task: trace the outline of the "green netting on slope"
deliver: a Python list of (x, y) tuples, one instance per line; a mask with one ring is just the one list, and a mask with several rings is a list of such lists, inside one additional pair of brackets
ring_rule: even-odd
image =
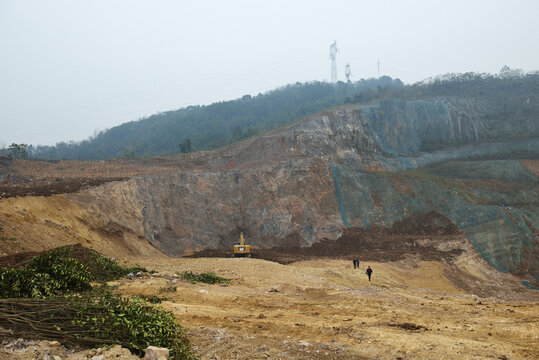
[(331, 169), (332, 167), (332, 172), (335, 185), (335, 190), (337, 198), (339, 210), (341, 215), (342, 221), (345, 226), (350, 226), (343, 202), (341, 188), (339, 178), (337, 174), (337, 168), (334, 163), (330, 163)]
[[(484, 205), (470, 203), (467, 193), (463, 193), (450, 182), (440, 184), (429, 178), (409, 177), (397, 174), (398, 180), (391, 174), (369, 174), (357, 172), (345, 166), (335, 165), (331, 164), (334, 179), (339, 210), (345, 226), (368, 227), (371, 223), (388, 226), (413, 214), (434, 210), (446, 216), (465, 232), (471, 243), (490, 265), (503, 272), (514, 272), (519, 269), (532, 275), (536, 273), (535, 259), (530, 258), (535, 252), (532, 240), (533, 233), (522, 217), (526, 214), (530, 218), (529, 222), (533, 223), (535, 209), (529, 209), (525, 212), (518, 208), (508, 209), (496, 204)], [(495, 190), (484, 188), (485, 196), (500, 197)]]

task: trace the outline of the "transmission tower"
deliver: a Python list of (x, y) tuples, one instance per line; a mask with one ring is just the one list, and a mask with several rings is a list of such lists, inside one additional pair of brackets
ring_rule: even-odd
[(331, 60), (331, 81), (332, 83), (336, 83), (338, 79), (337, 78), (336, 56), (338, 52), (338, 47), (337, 49), (336, 41), (334, 41), (330, 46), (330, 52), (329, 57)]
[(378, 78), (380, 78), (380, 60), (378, 57), (378, 64), (377, 62), (378, 66)]
[(352, 74), (351, 72), (351, 68), (350, 63), (347, 63), (345, 67), (345, 75), (348, 83), (349, 81), (350, 83), (350, 78)]

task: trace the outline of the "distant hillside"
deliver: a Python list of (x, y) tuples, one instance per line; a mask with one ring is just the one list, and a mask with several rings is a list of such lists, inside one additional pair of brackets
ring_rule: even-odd
[(290, 85), (256, 96), (246, 95), (239, 99), (215, 103), (207, 106), (191, 106), (177, 110), (159, 113), (143, 119), (126, 123), (102, 132), (93, 138), (77, 143), (59, 143), (54, 146), (39, 146), (30, 151), (32, 157), (46, 159), (95, 159), (147, 157), (175, 153), (218, 148), (244, 139), (294, 122), (325, 109), (351, 102), (353, 97), (362, 91), (373, 100), (373, 95), (378, 88), (397, 87), (404, 86), (400, 80), (385, 76), (378, 79), (369, 79), (351, 83), (330, 84), (322, 82), (298, 83)]
[[(15, 143), (3, 152), (14, 157), (26, 157), (55, 160), (66, 159), (96, 159), (149, 157), (184, 152), (215, 149), (298, 121), (323, 110), (349, 103), (365, 104), (385, 99), (426, 100), (434, 98), (445, 99), (476, 99), (489, 108), (481, 122), (485, 128), (480, 130), (491, 139), (538, 137), (537, 122), (529, 119), (539, 119), (539, 72), (524, 74), (517, 71), (507, 71), (496, 75), (471, 73), (445, 75), (412, 85), (405, 85), (399, 80), (385, 76), (378, 79), (369, 79), (351, 83), (330, 84), (322, 82), (299, 83), (254, 96), (246, 95), (240, 99), (215, 103), (207, 106), (191, 106), (177, 110), (160, 113), (141, 120), (129, 122), (102, 132), (98, 135), (82, 142), (59, 143), (54, 146), (42, 146), (26, 148)], [(450, 143), (430, 142), (426, 139), (423, 150), (431, 151), (454, 145)]]

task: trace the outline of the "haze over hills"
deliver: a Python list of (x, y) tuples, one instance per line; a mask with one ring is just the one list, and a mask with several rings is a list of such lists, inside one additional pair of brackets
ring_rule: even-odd
[(300, 120), (305, 117), (325, 109), (343, 104), (362, 91), (372, 100), (375, 90), (381, 87), (403, 87), (402, 81), (385, 76), (379, 79), (364, 80), (353, 83), (340, 83), (336, 85), (322, 82), (300, 83), (285, 86), (272, 91), (254, 96), (246, 95), (236, 100), (218, 102), (207, 106), (195, 106), (159, 113), (146, 118), (131, 122), (103, 131), (93, 138), (77, 143), (59, 143), (52, 147), (43, 147), (39, 146), (31, 151), (34, 157), (49, 159), (101, 159), (127, 157), (144, 157), (217, 148)]
[[(398, 79), (394, 80), (387, 76), (350, 83), (332, 84), (317, 82), (289, 85), (264, 94), (246, 95), (240, 99), (221, 102), (206, 106), (194, 106), (153, 115), (147, 118), (131, 122), (106, 130), (87, 140), (80, 142), (62, 142), (52, 146), (38, 146), (27, 149), (25, 155), (34, 158), (54, 160), (67, 159), (95, 159), (147, 157), (184, 152), (215, 149), (300, 120), (317, 112), (347, 103), (366, 103), (387, 98), (412, 99), (427, 99), (435, 97), (456, 98), (480, 98), (491, 106), (495, 106), (496, 110), (489, 113), (490, 117), (511, 117), (511, 126), (518, 127), (521, 120), (537, 112), (536, 103), (527, 98), (537, 96), (537, 73), (523, 74), (515, 71), (507, 70), (497, 75), (468, 73), (463, 75), (451, 74), (430, 79), (424, 82), (405, 86)], [(503, 129), (489, 129), (488, 138), (498, 138), (506, 136)], [(518, 136), (528, 137), (537, 135), (533, 129), (522, 128)], [(18, 151), (13, 151), (11, 155), (19, 157)], [(523, 107), (521, 101), (527, 101), (527, 105)]]

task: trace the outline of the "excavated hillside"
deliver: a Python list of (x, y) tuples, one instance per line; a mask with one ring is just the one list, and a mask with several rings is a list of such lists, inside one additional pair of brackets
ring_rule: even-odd
[[(121, 295), (155, 297), (180, 320), (201, 360), (232, 359), (534, 359), (538, 357), (539, 251), (539, 139), (521, 134), (537, 134), (538, 117), (500, 124), (490, 114), (499, 110), (477, 100), (444, 100), (422, 101), (389, 100), (369, 105), (352, 105), (325, 112), (275, 132), (217, 151), (196, 153), (162, 159), (52, 162), (0, 159), (0, 258), (0, 264), (15, 264), (31, 256), (20, 252), (37, 251), (77, 242), (130, 265), (140, 264), (156, 272), (108, 284)], [(14, 340), (0, 345), (0, 358), (28, 360), (43, 356), (67, 359), (134, 359), (123, 349), (71, 350), (54, 343), (29, 340)], [(179, 272), (213, 272), (230, 280), (230, 284), (212, 285), (181, 280)], [(231, 258), (231, 247), (242, 231), (253, 246), (253, 258)], [(364, 273), (367, 264), (375, 270), (370, 282)], [(360, 271), (352, 268), (352, 258), (360, 258)]]
[[(251, 244), (261, 248), (273, 247), (308, 246), (323, 239), (336, 240), (352, 228), (367, 230), (392, 225), (409, 217), (434, 211), (454, 223), (482, 256), (498, 270), (529, 276), (528, 281), (537, 282), (539, 271), (539, 241), (537, 227), (539, 223), (537, 158), (539, 154), (539, 138), (518, 138), (522, 129), (528, 134), (536, 134), (538, 122), (534, 116), (513, 126), (509, 118), (505, 124), (494, 121), (490, 115), (498, 110), (476, 99), (436, 99), (427, 101), (386, 100), (370, 105), (352, 105), (324, 112), (299, 123), (218, 151), (196, 153), (169, 159), (127, 160), (87, 162), (65, 161), (54, 163), (4, 160), (0, 172), (0, 221), (3, 253), (12, 253), (24, 249), (40, 249), (39, 236), (54, 237), (54, 245), (75, 241), (106, 249), (126, 247), (133, 255), (151, 253), (157, 249), (174, 257), (204, 249), (229, 249), (243, 231)], [(430, 150), (433, 144), (441, 144), (436, 151)]]

